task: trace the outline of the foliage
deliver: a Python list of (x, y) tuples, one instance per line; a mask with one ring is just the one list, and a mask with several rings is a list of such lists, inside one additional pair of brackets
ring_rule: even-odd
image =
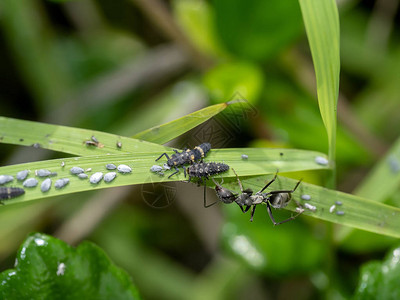
[[(48, 193), (42, 193), (39, 186), (25, 191), (23, 196), (5, 200), (0, 210), (0, 264), (3, 270), (11, 268), (10, 262), (29, 231), (43, 231), (75, 245), (82, 239), (92, 239), (120, 266), (128, 271), (143, 296), (150, 299), (209, 299), (284, 298), (349, 298), (356, 290), (359, 268), (364, 263), (379, 257), (398, 242), (399, 228), (399, 139), (398, 30), (395, 7), (372, 6), (369, 1), (341, 2), (338, 8), (333, 0), (273, 1), (242, 0), (226, 1), (180, 0), (164, 1), (25, 1), (3, 0), (1, 26), (3, 32), (0, 97), (2, 105), (0, 121), (1, 174), (14, 174), (22, 169), (29, 169), (32, 178), (36, 169), (43, 168), (58, 172)], [(182, 171), (171, 179), (149, 171), (152, 164), (163, 165), (165, 158), (153, 161), (163, 152), (193, 147), (207, 140), (213, 147), (205, 161), (224, 161), (239, 174), (245, 188), (259, 191), (279, 168), (279, 176), (272, 189), (290, 189), (302, 177), (302, 182), (292, 198), (301, 204), (315, 205), (316, 211), (307, 210), (294, 221), (273, 227), (264, 205), (259, 205), (252, 224), (249, 213), (243, 214), (236, 205), (218, 205), (206, 210), (203, 206), (203, 187), (180, 182), (185, 179)], [(360, 269), (368, 281), (360, 281), (357, 296), (376, 298), (381, 291), (392, 292), (381, 270), (392, 264), (392, 260)], [(93, 185), (70, 174), (69, 169), (76, 165), (93, 169), (87, 173), (106, 172), (105, 163), (128, 164), (133, 169), (131, 174), (119, 174), (113, 182)], [(215, 179), (234, 192), (240, 192), (234, 173), (230, 170)], [(275, 218), (283, 221), (297, 208), (293, 200), (285, 210), (272, 210)], [(55, 179), (67, 177), (71, 181), (64, 189), (54, 190)], [(208, 180), (207, 200), (215, 202), (214, 183)], [(85, 146), (93, 135), (102, 143), (101, 147)], [(329, 165), (316, 164), (316, 155), (329, 159)], [(15, 180), (5, 185), (21, 187), (22, 183)], [(311, 200), (300, 199), (303, 194), (311, 195)]]

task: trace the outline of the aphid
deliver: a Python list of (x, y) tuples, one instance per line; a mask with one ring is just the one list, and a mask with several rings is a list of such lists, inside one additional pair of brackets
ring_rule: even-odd
[(122, 164), (118, 166), (117, 169), (120, 173), (130, 173), (132, 171), (131, 167), (128, 166), (124, 164)]
[(84, 173), (80, 173), (79, 175), (78, 173), (78, 177), (81, 179), (87, 179), (88, 177), (88, 175)]
[(0, 175), (0, 185), (1, 185), (5, 184), (14, 180), (14, 177), (10, 175)]
[(170, 170), (171, 169), (170, 165), (169, 167), (167, 163), (164, 163), (163, 166), (164, 170)]
[(122, 147), (122, 142), (118, 141), (116, 144), (117, 148), (121, 149)]
[(318, 157), (315, 157), (315, 162), (320, 165), (328, 165), (329, 163), (329, 161), (325, 158), (320, 156), (316, 156)]
[(333, 213), (335, 211), (336, 207), (336, 205), (332, 205), (329, 210), (330, 213)]
[(33, 147), (37, 149), (42, 147), (40, 143), (35, 143), (31, 145)]
[(92, 168), (88, 168), (84, 171), (87, 172), (91, 172), (92, 170)]
[(63, 160), (60, 165), (62, 166), (60, 167), (64, 167), (65, 166), (65, 162)]
[(115, 170), (117, 168), (116, 165), (109, 163), (111, 164), (107, 164), (106, 167), (107, 170)]
[(207, 163), (201, 162), (189, 166), (186, 171), (186, 168), (185, 171), (185, 178), (186, 176), (186, 172), (189, 176), (188, 182), (190, 182), (192, 177), (203, 178), (203, 177), (207, 179), (210, 176), (224, 172), (229, 170), (229, 166), (227, 165), (228, 164), (211, 162)]
[(61, 276), (64, 275), (66, 267), (67, 266), (63, 263), (60, 263), (57, 268), (56, 276), (57, 274), (57, 276)]
[(22, 181), (25, 180), (29, 173), (29, 170), (21, 170), (23, 171), (19, 171), (16, 176), (16, 177), (18, 181)]
[(306, 208), (314, 212), (315, 212), (317, 208), (315, 207), (317, 206), (314, 206), (308, 203), (306, 203), (304, 204), (305, 208)]
[(52, 182), (50, 178), (48, 178), (44, 180), (41, 185), (41, 191), (43, 192), (47, 192), (51, 187)]
[(400, 170), (400, 163), (396, 157), (397, 156), (391, 155), (390, 155), (387, 160), (389, 167), (393, 174), (394, 173), (398, 173)]
[(307, 200), (311, 200), (311, 196), (307, 194), (303, 194), (305, 195), (301, 195), (301, 199), (304, 200), (309, 201)]
[(335, 201), (335, 203), (336, 205), (341, 206), (342, 204), (342, 202), (340, 201)]
[(114, 180), (117, 174), (116, 172), (108, 172), (110, 173), (106, 173), (104, 176), (104, 181), (108, 183)]
[(55, 176), (58, 174), (55, 172), (51, 172), (50, 170), (42, 169), (38, 169), (40, 170), (35, 170), (35, 175), (40, 177)]
[(84, 169), (83, 168), (74, 166), (74, 168), (73, 166), (70, 170), (70, 173), (76, 175), (82, 173), (84, 173)]
[(277, 178), (277, 172), (274, 177), (271, 181), (270, 181), (259, 191), (255, 193), (250, 189), (244, 190), (240, 180), (234, 169), (232, 169), (237, 178), (238, 184), (242, 194), (236, 194), (229, 190), (217, 184), (215, 189), (220, 200), (225, 203), (230, 203), (234, 202), (239, 205), (243, 213), (245, 213), (252, 207), (250, 222), (253, 221), (255, 210), (258, 204), (265, 203), (267, 206), (267, 210), (270, 218), (274, 225), (279, 225), (294, 219), (304, 212), (297, 200), (296, 203), (299, 209), (296, 209), (297, 214), (287, 219), (280, 222), (276, 222), (273, 216), (271, 207), (278, 209), (286, 207), (289, 203), (293, 193), (302, 181), (300, 179), (292, 190), (278, 190), (264, 193), (264, 190), (270, 186)]
[(93, 146), (97, 147), (99, 145), (97, 143), (90, 140), (85, 140), (83, 143), (87, 146)]
[(342, 216), (346, 213), (344, 211), (336, 211), (336, 215)]
[(103, 173), (101, 172), (97, 172), (92, 175), (91, 174), (90, 180), (89, 178), (90, 183), (94, 184), (98, 184), (102, 179), (103, 177)]
[(175, 149), (174, 148), (175, 153), (170, 158), (167, 153), (164, 153), (159, 157), (155, 160), (158, 161), (164, 154), (167, 159), (167, 165), (172, 168), (173, 167), (176, 171), (169, 176), (167, 177), (169, 178), (179, 172), (178, 166), (182, 166), (185, 164), (189, 163), (193, 163), (200, 160), (200, 159), (204, 158), (207, 153), (211, 148), (211, 144), (207, 143), (204, 143), (196, 147), (192, 150), (188, 149), (186, 149), (181, 152), (179, 152)]
[(35, 187), (37, 186), (38, 182), (38, 180), (34, 178), (28, 178), (30, 179), (26, 179), (23, 183), (23, 186), (28, 188)]
[[(25, 190), (21, 188), (15, 187), (0, 187), (0, 200), (6, 200), (9, 199), (17, 197), (24, 194), (25, 192)], [(0, 204), (4, 204), (1, 201), (0, 202)]]
[(150, 169), (151, 172), (160, 172), (164, 169), (162, 167), (157, 165), (153, 165)]
[(69, 178), (60, 178), (62, 179), (58, 179), (55, 183), (54, 185), (56, 189), (60, 189), (66, 186), (69, 182), (70, 181)]
[(241, 157), (243, 160), (247, 160), (248, 159), (248, 155), (244, 154), (242, 154)]

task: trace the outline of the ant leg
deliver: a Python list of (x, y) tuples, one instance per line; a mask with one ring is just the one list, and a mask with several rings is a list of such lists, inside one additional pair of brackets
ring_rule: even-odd
[(179, 173), (179, 169), (175, 166), (175, 169), (176, 171), (167, 177), (169, 178), (178, 173)]
[(164, 153), (160, 155), (160, 157), (159, 157), (154, 161), (157, 161), (163, 156), (165, 155), (168, 161), (170, 159), (167, 153)]
[(179, 154), (178, 150), (177, 149), (173, 149), (174, 152), (178, 154)]
[(250, 222), (253, 222), (254, 212), (255, 214), (256, 205), (253, 205), (253, 210), (252, 208), (251, 215)]
[(295, 216), (292, 216), (289, 218), (280, 222), (276, 222), (272, 214), (271, 206), (270, 205), (268, 201), (267, 203), (267, 210), (271, 220), (273, 222), (274, 226), (282, 224), (290, 221), (295, 219), (296, 218), (305, 211), (303, 210), (305, 209), (301, 209)]
[(250, 206), (248, 205), (247, 205), (244, 211), (245, 214), (251, 207), (251, 204)]
[(188, 172), (185, 166), (182, 166), (182, 167), (184, 170), (184, 176), (186, 179), (186, 175)]
[(243, 194), (243, 189), (242, 184), (237, 174), (233, 168), (232, 169), (233, 173), (236, 175), (240, 189)]
[(274, 178), (264, 186), (264, 188), (259, 192), (261, 193), (267, 188), (276, 180), (277, 176), (279, 170), (277, 170), (277, 172), (275, 174)]
[(212, 206), (218, 202), (218, 201), (213, 202), (215, 203), (209, 204), (207, 206), (206, 201), (206, 183), (204, 186), (204, 207), (207, 208)]
[(272, 191), (268, 193), (265, 194), (265, 196), (274, 194), (285, 193), (291, 193), (295, 192), (295, 191), (301, 182), (303, 180), (299, 180), (294, 188), (295, 189), (289, 190), (282, 190)]

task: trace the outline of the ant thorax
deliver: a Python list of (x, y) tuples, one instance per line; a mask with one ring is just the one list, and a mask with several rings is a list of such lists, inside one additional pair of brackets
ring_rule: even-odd
[(253, 205), (253, 202), (251, 193), (243, 193), (239, 195), (238, 195), (236, 200), (234, 201), (241, 206), (249, 206)]
[(258, 192), (255, 195), (251, 196), (252, 200), (252, 204), (254, 205), (259, 204), (261, 204), (265, 199), (264, 195)]
[(272, 207), (278, 209), (286, 207), (289, 203), (291, 199), (291, 194), (289, 193), (277, 193), (279, 194), (274, 194), (270, 195), (268, 200)]

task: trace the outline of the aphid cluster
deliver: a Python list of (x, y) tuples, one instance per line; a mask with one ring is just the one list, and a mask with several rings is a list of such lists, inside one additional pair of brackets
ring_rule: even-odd
[(178, 152), (178, 150), (174, 149), (175, 153), (169, 157), (167, 153), (162, 154), (155, 160), (158, 161), (164, 155), (167, 159), (167, 165), (171, 168), (175, 168), (175, 172), (171, 174), (168, 178), (178, 173), (179, 171), (178, 167), (181, 165), (186, 172), (184, 165), (189, 163), (192, 164), (204, 158), (211, 148), (211, 145), (208, 143), (204, 143), (196, 147), (192, 150), (188, 149), (183, 150), (182, 152)]
[[(271, 207), (278, 209), (286, 207), (292, 198), (292, 194), (297, 188), (301, 182), (301, 179), (292, 190), (278, 190), (267, 192), (263, 192), (277, 179), (277, 172), (274, 177), (271, 181), (270, 181), (259, 191), (255, 193), (250, 189), (246, 189), (244, 190), (241, 182), (236, 172), (232, 169), (236, 176), (241, 193), (239, 194), (233, 192), (228, 189), (223, 187), (212, 178), (212, 179), (216, 186), (215, 189), (218, 199), (222, 202), (228, 204), (235, 202), (239, 206), (243, 213), (246, 213), (252, 206), (250, 221), (253, 221), (255, 210), (258, 205), (263, 203), (266, 204), (269, 216), (274, 225), (279, 225), (285, 223), (294, 219), (305, 211), (296, 200), (296, 202), (298, 207), (296, 215), (280, 222), (276, 222), (273, 216)], [(207, 205), (206, 202), (206, 195), (204, 192), (204, 206), (209, 207), (218, 202)]]

